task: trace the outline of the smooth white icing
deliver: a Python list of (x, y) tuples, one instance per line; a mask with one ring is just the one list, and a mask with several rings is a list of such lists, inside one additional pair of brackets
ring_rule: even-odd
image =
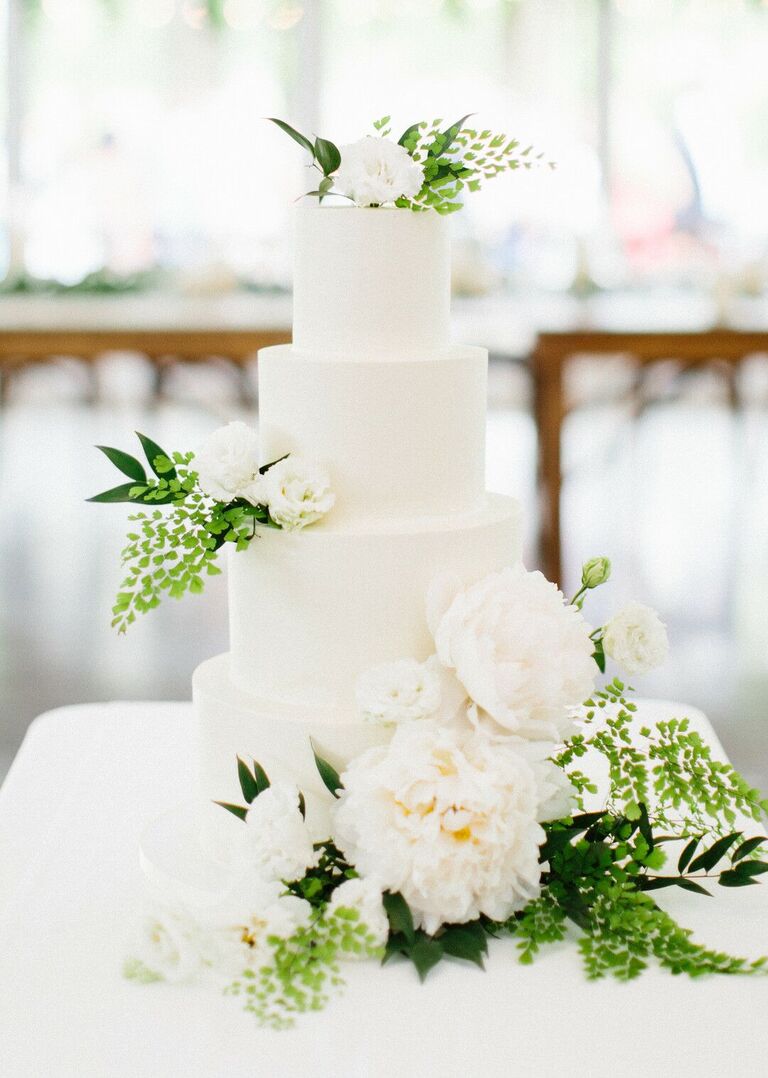
[(328, 360), (298, 353), (288, 345), (261, 350), (259, 357), (259, 383), (261, 460), (270, 461), (290, 451), (317, 458), (329, 470), (337, 502), (326, 522), (331, 525), (472, 512), (484, 503), (484, 470), (487, 357), (485, 349), (453, 346), (441, 358), (359, 363), (353, 360)]
[(233, 682), (247, 693), (271, 701), (330, 711), (354, 719), (354, 686), (359, 673), (372, 665), (404, 657), (424, 659), (435, 649), (426, 622), (425, 601), (428, 588), (437, 574), (448, 572), (470, 583), (519, 559), (521, 535), (519, 507), (515, 500), (494, 494), (483, 511), (463, 517), (419, 519), (397, 528), (383, 519), (375, 529), (315, 527), (291, 533), (262, 528), (244, 551), (232, 553), (229, 563), (229, 589), (231, 668)]
[[(344, 716), (313, 707), (297, 708), (252, 696), (233, 683), (230, 674), (230, 656), (224, 653), (199, 665), (193, 674), (193, 698), (196, 716), (200, 791), (206, 800), (226, 800), (242, 803), (234, 760), (238, 755), (249, 761), (256, 759), (264, 767), (271, 781), (284, 781), (297, 784), (307, 799), (308, 819), (321, 833), (331, 799), (319, 776), (312, 753), (312, 746), (340, 772), (350, 759), (372, 746), (386, 741), (391, 735), (386, 729), (357, 721), (355, 716)], [(227, 818), (223, 811), (217, 825), (218, 813), (214, 813), (206, 829), (210, 838), (216, 835), (223, 839)]]
[(363, 360), (417, 358), (436, 354), (447, 345), (449, 337), (450, 254), (448, 219), (433, 211), (413, 212), (399, 209), (320, 205), (314, 200), (305, 200), (296, 207), (293, 318), (293, 343), (298, 350)]

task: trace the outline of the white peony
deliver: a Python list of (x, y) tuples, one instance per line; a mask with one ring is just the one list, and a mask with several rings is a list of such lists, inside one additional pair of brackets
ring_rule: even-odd
[(630, 602), (605, 625), (603, 643), (606, 654), (613, 659), (630, 675), (645, 673), (663, 663), (667, 658), (669, 645), (666, 627), (653, 609), (638, 602)]
[(419, 193), (424, 181), (424, 171), (421, 165), (414, 161), (405, 148), (386, 138), (366, 137), (356, 142), (340, 147), (341, 164), (333, 175), (334, 189), (350, 198), (359, 206), (363, 207), (391, 203), (402, 196), (413, 198)]
[(441, 709), (454, 712), (465, 695), (454, 680), (440, 664), (435, 655), (423, 663), (410, 658), (375, 666), (363, 672), (358, 679), (356, 687), (356, 702), (362, 717), (369, 722), (387, 725), (426, 718)]
[[(327, 909), (330, 914), (341, 908), (357, 911), (361, 923), (365, 925), (369, 936), (371, 947), (382, 947), (387, 941), (389, 930), (389, 922), (383, 905), (381, 888), (373, 880), (358, 878), (348, 879), (334, 890)], [(367, 957), (366, 952), (361, 952), (359, 958)]]
[(483, 914), (495, 919), (505, 919), (538, 895), (540, 878), (539, 847), (545, 835), (537, 820), (542, 804), (535, 768), (516, 750), (513, 740), (491, 739), (465, 722), (443, 725), (428, 721), (398, 726), (389, 745), (370, 749), (352, 762), (342, 776), (343, 788), (335, 807), (334, 839), (363, 878), (369, 878), (384, 890), (402, 893), (419, 924), (432, 933), (443, 923), (462, 923)]
[(270, 468), (262, 478), (259, 488), (260, 496), (268, 506), (272, 520), (282, 528), (288, 530), (301, 528), (318, 520), (332, 508), (335, 500), (327, 473), (316, 464), (297, 456), (290, 455)]
[(251, 862), (261, 875), (268, 879), (292, 881), (301, 878), (309, 867), (316, 863), (317, 854), (313, 847), (313, 838), (299, 809), (299, 792), (295, 786), (282, 783), (274, 783), (255, 798), (247, 812), (246, 823), (248, 828), (247, 843), (248, 854)]
[(558, 740), (572, 727), (570, 709), (582, 703), (593, 690), (596, 669), (589, 627), (576, 607), (567, 605), (560, 591), (539, 572), (526, 572), (521, 564), (488, 576), (457, 594), (441, 579), (429, 592), (428, 615), (440, 661), (453, 670), (472, 700), (502, 726), (519, 736), (533, 739)]
[(147, 968), (169, 982), (178, 983), (192, 979), (202, 968), (205, 949), (205, 937), (199, 926), (182, 908), (174, 909), (158, 905), (151, 909), (140, 924), (138, 946), (138, 957)]
[(281, 884), (268, 885), (257, 879), (248, 881), (244, 878), (217, 904), (205, 912), (204, 921), (207, 932), (207, 960), (214, 969), (230, 976), (236, 976), (247, 968), (256, 970), (269, 963), (272, 956), (271, 936), (281, 939), (289, 937), (308, 923), (312, 912), (309, 903), (293, 895), (286, 895)]
[(247, 493), (258, 478), (258, 437), (256, 431), (244, 423), (238, 421), (219, 428), (207, 437), (195, 455), (193, 465), (198, 474), (198, 483), (203, 492), (220, 502), (227, 502), (239, 497), (251, 499)]

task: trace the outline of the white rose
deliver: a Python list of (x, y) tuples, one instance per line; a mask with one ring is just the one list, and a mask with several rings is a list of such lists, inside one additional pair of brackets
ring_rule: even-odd
[(539, 572), (527, 572), (519, 565), (490, 575), (455, 595), (445, 580), (438, 580), (429, 593), (428, 615), (440, 661), (453, 670), (472, 700), (502, 726), (521, 737), (557, 741), (573, 726), (570, 709), (582, 703), (593, 691), (596, 668), (589, 628), (577, 608), (567, 605), (561, 592)]
[(146, 967), (169, 982), (178, 983), (192, 979), (202, 969), (205, 946), (205, 938), (196, 922), (182, 909), (173, 909), (158, 905), (152, 908), (144, 918), (139, 927), (138, 956)]
[(458, 684), (439, 663), (435, 655), (423, 663), (409, 658), (372, 667), (361, 674), (356, 684), (356, 698), (358, 709), (365, 721), (387, 725), (426, 718), (440, 710), (455, 713), (464, 695)]
[[(359, 920), (367, 929), (371, 948), (382, 947), (387, 941), (389, 930), (389, 924), (382, 900), (382, 890), (374, 881), (358, 877), (347, 880), (335, 889), (328, 906), (328, 913), (332, 914), (341, 908), (357, 911)], [(368, 957), (367, 949), (356, 956), (345, 952), (345, 957)]]
[(606, 654), (613, 659), (630, 675), (641, 674), (661, 665), (667, 658), (669, 645), (666, 628), (654, 610), (638, 602), (630, 602), (605, 625), (603, 643)]
[(257, 870), (268, 879), (292, 881), (301, 878), (309, 867), (316, 863), (317, 854), (313, 847), (313, 839), (299, 808), (299, 793), (296, 787), (288, 784), (274, 783), (255, 798), (247, 812), (246, 823), (248, 830), (246, 841), (249, 858)]
[(269, 963), (272, 956), (270, 937), (285, 939), (307, 924), (311, 916), (311, 907), (308, 902), (295, 896), (284, 894), (282, 884), (267, 885), (257, 879), (247, 883), (243, 880), (217, 904), (205, 912), (208, 946), (207, 958), (213, 968), (229, 976), (236, 976), (247, 968), (256, 970)]
[(374, 881), (381, 889), (401, 893), (411, 907), (416, 922), (432, 933), (443, 923), (461, 923), (484, 915), (502, 921), (538, 895), (540, 883), (539, 847), (545, 834), (538, 821), (542, 796), (534, 767), (515, 749), (514, 741), (492, 739), (463, 722), (444, 726), (429, 720), (398, 726), (389, 745), (370, 749), (351, 763), (342, 776), (343, 788), (335, 805), (334, 834), (337, 844), (363, 877)]
[(207, 437), (195, 455), (193, 465), (198, 474), (198, 484), (206, 494), (220, 502), (227, 502), (239, 497), (247, 497), (246, 492), (258, 476), (258, 436), (254, 429), (239, 421), (219, 428)]
[(268, 506), (272, 520), (282, 528), (288, 530), (301, 528), (318, 520), (332, 508), (335, 500), (327, 473), (316, 464), (297, 456), (290, 455), (270, 468), (262, 478), (259, 488), (260, 496)]
[(350, 198), (359, 206), (381, 205), (393, 202), (402, 196), (413, 198), (419, 193), (424, 181), (424, 171), (421, 165), (414, 161), (405, 148), (386, 138), (366, 137), (356, 142), (340, 147), (341, 164), (333, 175), (334, 189)]

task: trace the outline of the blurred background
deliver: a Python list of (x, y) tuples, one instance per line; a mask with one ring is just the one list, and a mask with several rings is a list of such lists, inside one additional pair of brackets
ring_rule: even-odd
[(669, 666), (638, 684), (642, 693), (687, 701), (708, 711), (733, 759), (754, 780), (768, 784), (768, 220), (768, 3), (749, 0), (0, 0), (0, 776), (35, 714), (63, 703), (120, 698), (189, 698), (193, 666), (226, 647), (226, 586), (216, 577), (201, 596), (162, 606), (118, 639), (108, 627), (127, 515), (124, 507), (85, 506), (82, 499), (112, 484), (114, 474), (93, 443), (131, 447), (133, 429), (145, 430), (168, 448), (190, 448), (223, 419), (256, 417), (255, 349), (290, 334), (290, 207), (307, 185), (301, 150), (262, 118), (273, 114), (342, 144), (372, 130), (370, 121), (391, 113), (396, 134), (417, 119), (479, 113), (479, 123), (536, 144), (558, 168), (499, 178), (454, 216), (454, 336), (492, 352), (487, 445), (489, 487), (521, 498), (527, 518), (526, 557), (573, 591), (584, 558), (608, 552), (616, 575), (597, 603), (596, 618), (635, 596), (661, 610), (674, 645)]

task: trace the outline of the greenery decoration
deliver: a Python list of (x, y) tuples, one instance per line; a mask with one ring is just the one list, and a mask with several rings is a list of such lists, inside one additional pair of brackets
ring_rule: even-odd
[[(194, 456), (191, 452), (169, 454), (147, 436), (137, 432), (151, 475), (140, 460), (121, 450), (107, 446), (97, 447), (128, 480), (86, 500), (96, 503), (127, 503), (147, 507), (128, 517), (134, 528), (127, 535), (127, 543), (122, 552), (122, 560), (127, 569), (112, 609), (112, 625), (122, 634), (142, 614), (158, 606), (164, 594), (177, 599), (187, 593), (198, 594), (203, 591), (205, 579), (222, 572), (216, 563), (219, 552), (225, 543), (232, 543), (239, 552), (255, 537), (257, 527), (279, 527), (272, 521), (267, 505), (253, 505), (241, 497), (225, 503), (216, 501), (201, 490), (192, 463)], [(280, 461), (276, 460), (261, 467), (258, 471), (263, 474)]]

